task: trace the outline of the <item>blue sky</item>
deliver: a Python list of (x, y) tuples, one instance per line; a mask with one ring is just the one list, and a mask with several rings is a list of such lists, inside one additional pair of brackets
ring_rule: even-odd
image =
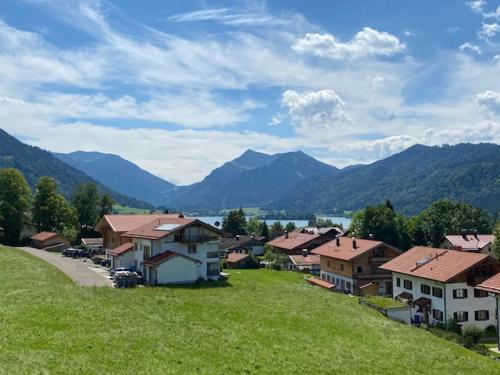
[(500, 143), (500, 1), (317, 1), (202, 1), (4, 0), (0, 11), (0, 126), (27, 142), (56, 152), (99, 151), (118, 154), (174, 183), (187, 184), (200, 180), (212, 169), (250, 148), (269, 153), (302, 150), (321, 160), (340, 167), (356, 163), (368, 163), (400, 151), (418, 142), (431, 145), (486, 141)]

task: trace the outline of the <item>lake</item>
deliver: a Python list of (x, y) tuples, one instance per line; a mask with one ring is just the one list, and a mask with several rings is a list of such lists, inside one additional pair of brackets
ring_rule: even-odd
[[(347, 229), (351, 223), (351, 218), (332, 216), (318, 216), (317, 218), (325, 219), (330, 219), (334, 223), (338, 224), (342, 224), (343, 228)], [(293, 222), (296, 227), (304, 227), (308, 225), (308, 220), (284, 220), (266, 219), (266, 224), (270, 225), (276, 221), (279, 221), (284, 226), (289, 222)], [(218, 221), (222, 225), (223, 216), (206, 216), (204, 217), (195, 217), (198, 219), (208, 224), (213, 225)], [(251, 217), (247, 217), (246, 216), (247, 220)]]

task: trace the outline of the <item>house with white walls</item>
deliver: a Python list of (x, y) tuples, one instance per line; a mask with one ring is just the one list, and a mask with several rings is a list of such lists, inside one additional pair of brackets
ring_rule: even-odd
[(414, 247), (396, 258), (382, 265), (381, 269), (392, 272), (393, 286), (393, 298), (405, 300), (411, 305), (412, 322), (416, 324), (425, 323), (430, 325), (445, 324), (452, 318), (457, 320), (462, 327), (473, 325), (483, 329), (491, 325), (496, 325), (496, 300), (484, 291), (476, 287), (483, 281), (500, 271), (500, 262), (486, 254), (425, 247)]
[(443, 241), (439, 247), (442, 248), (462, 251), (475, 252), (481, 253), (493, 256), (495, 255), (492, 251), (492, 245), (495, 239), (495, 236), (491, 234), (482, 234), (472, 233), (472, 234), (464, 232), (463, 234), (457, 235), (445, 235)]
[(137, 228), (122, 234), (133, 246), (118, 250), (113, 258), (114, 262), (122, 267), (132, 268), (140, 272), (148, 285), (160, 285), (193, 283), (199, 280), (218, 280), (220, 273), (220, 240), (222, 232), (218, 229), (197, 219), (185, 218), (182, 214), (176, 217), (156, 218)]
[(500, 351), (500, 328), (499, 324), (500, 320), (500, 273), (497, 274), (487, 279), (480, 284), (479, 284), (477, 288), (490, 295), (495, 297), (496, 301), (497, 334), (498, 336), (497, 347)]

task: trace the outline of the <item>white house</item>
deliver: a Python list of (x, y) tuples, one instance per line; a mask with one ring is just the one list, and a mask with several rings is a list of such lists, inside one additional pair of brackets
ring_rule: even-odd
[(473, 325), (483, 329), (491, 325), (496, 325), (497, 320), (495, 315), (496, 305), (495, 299), (476, 287), (481, 282), (500, 271), (500, 262), (485, 254), (473, 253), (451, 250), (423, 247), (414, 247), (396, 258), (379, 267), (392, 272), (393, 282), (393, 297), (399, 299), (406, 299), (412, 306), (412, 322), (417, 323), (426, 323), (432, 326), (439, 323), (446, 324), (451, 317), (459, 321), (462, 327)]
[(500, 273), (497, 273), (496, 275), (490, 278), (478, 285), (478, 290), (479, 289), (496, 297), (496, 302), (497, 324), (497, 330), (498, 337), (497, 346), (500, 351), (500, 325), (499, 327), (500, 317)]
[(125, 238), (131, 239), (132, 246), (122, 245), (124, 247), (113, 250), (113, 261), (117, 266), (133, 268), (141, 272), (146, 284), (153, 285), (178, 284), (192, 283), (198, 280), (218, 280), (220, 273), (220, 237), (223, 233), (218, 229), (196, 219), (188, 218), (180, 215), (175, 218), (161, 218), (155, 219), (140, 227), (123, 234)]

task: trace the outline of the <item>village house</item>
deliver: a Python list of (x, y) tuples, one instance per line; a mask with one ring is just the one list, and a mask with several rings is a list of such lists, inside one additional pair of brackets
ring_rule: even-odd
[[(155, 285), (194, 283), (198, 280), (218, 280), (220, 273), (220, 237), (223, 233), (218, 229), (197, 219), (185, 218), (182, 214), (171, 217), (156, 218), (139, 227), (125, 233), (121, 236), (126, 238), (121, 246), (110, 251), (115, 265), (119, 264), (123, 267), (132, 268), (140, 272), (146, 284)], [(134, 246), (127, 245), (130, 241)]]
[(221, 241), (221, 249), (224, 253), (228, 254), (232, 252), (243, 252), (251, 254), (257, 256), (264, 254), (264, 249), (265, 237), (258, 237), (250, 235), (235, 235), (237, 236), (222, 238)]
[(127, 232), (146, 224), (152, 220), (166, 218), (176, 218), (180, 214), (159, 214), (133, 215), (111, 214), (103, 216), (96, 226), (96, 230), (102, 234), (103, 242), (102, 246), (106, 250), (112, 250), (125, 243), (132, 240), (128, 237), (123, 237), (122, 235)]
[(227, 268), (231, 268), (242, 269), (247, 268), (251, 259), (249, 254), (242, 251), (237, 251), (237, 250), (227, 254), (225, 261)]
[(477, 289), (496, 297), (496, 306), (495, 310), (497, 315), (496, 314), (497, 324), (497, 333), (498, 337), (497, 346), (498, 350), (500, 350), (500, 328), (499, 324), (500, 320), (500, 273), (497, 274), (487, 279), (477, 286)]
[(401, 254), (400, 250), (384, 243), (379, 241), (360, 239), (345, 237), (340, 237), (313, 250), (312, 253), (320, 256), (320, 278), (334, 285), (337, 291), (359, 295), (392, 295), (392, 278), (391, 273), (378, 268), (383, 264), (391, 259), (396, 257)]
[(384, 264), (381, 268), (392, 273), (394, 287), (392, 296), (396, 299), (404, 299), (412, 305), (411, 313), (413, 322), (434, 325), (440, 323), (446, 325), (450, 318), (456, 319), (462, 326), (473, 325), (483, 329), (491, 325), (496, 325), (495, 311), (496, 307), (495, 299), (488, 296), (488, 293), (476, 287), (487, 278), (500, 271), (500, 262), (485, 254), (474, 253), (443, 249), (423, 247), (414, 247), (396, 258)]
[(55, 232), (49, 232), (45, 231), (36, 234), (30, 237), (33, 247), (40, 249), (54, 248), (54, 250), (62, 250), (70, 245), (70, 241), (60, 234)]
[(301, 228), (298, 228), (293, 231), (296, 232), (312, 234), (315, 234), (320, 235), (330, 240), (332, 240), (338, 237), (343, 235), (345, 233), (338, 227), (305, 227)]
[(271, 246), (273, 251), (289, 255), (298, 254), (302, 254), (304, 249), (307, 250), (311, 250), (329, 241), (328, 239), (320, 235), (316, 234), (312, 234), (296, 232), (285, 232), (284, 235), (276, 238), (270, 241), (265, 244)]
[(290, 270), (300, 272), (310, 273), (314, 275), (320, 275), (320, 255), (310, 254), (306, 251), (301, 255), (289, 255), (289, 262), (286, 267)]
[(439, 248), (463, 251), (482, 253), (483, 254), (493, 255), (492, 250), (492, 245), (494, 241), (494, 235), (488, 234), (468, 234), (464, 232), (463, 234), (459, 235), (445, 235), (444, 239)]

